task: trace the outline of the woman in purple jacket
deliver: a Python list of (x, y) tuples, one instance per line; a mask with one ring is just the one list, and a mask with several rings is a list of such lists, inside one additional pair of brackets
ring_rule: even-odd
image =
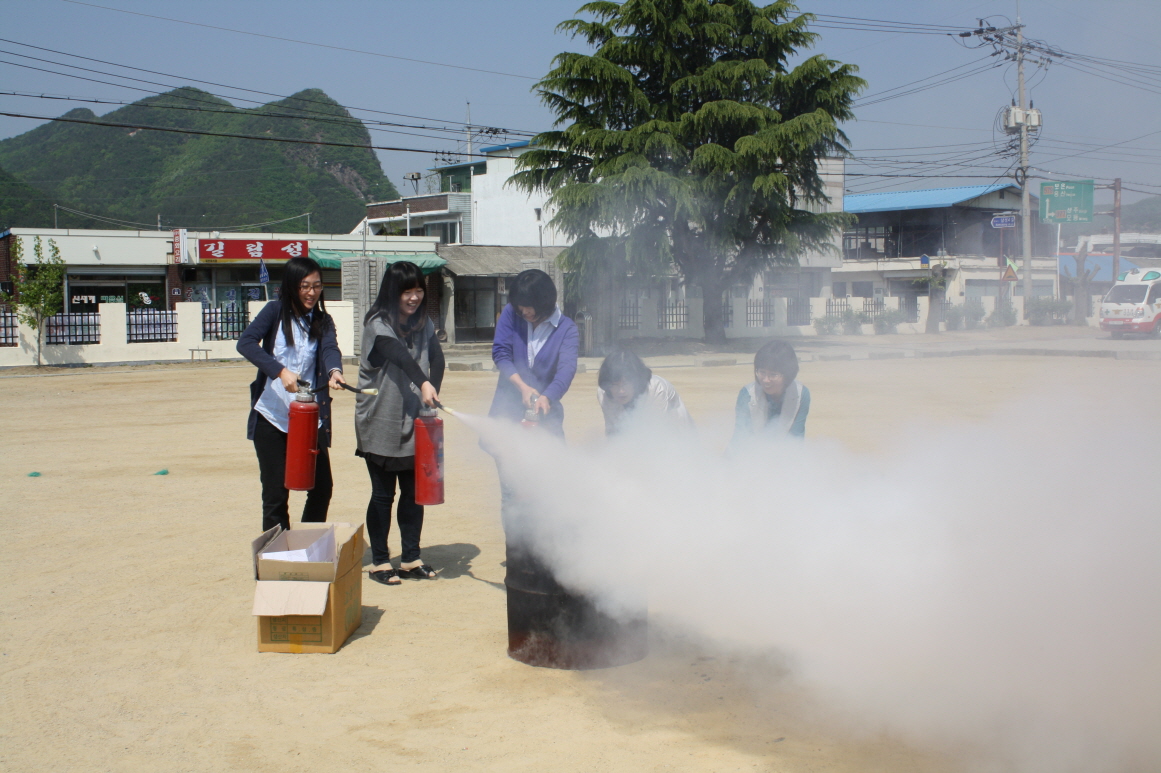
[(519, 422), (527, 411), (537, 411), (542, 428), (562, 437), (564, 412), (560, 402), (570, 386), (577, 370), (578, 334), (575, 323), (563, 315), (557, 303), (557, 291), (551, 278), (543, 271), (533, 269), (521, 272), (509, 286), (509, 303), (502, 311), (495, 332), (492, 355), (500, 374), (489, 416)]

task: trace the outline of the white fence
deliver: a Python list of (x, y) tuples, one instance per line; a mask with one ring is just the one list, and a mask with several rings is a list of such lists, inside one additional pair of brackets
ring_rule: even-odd
[[(725, 331), (727, 338), (759, 338), (790, 335), (817, 336), (813, 321), (828, 316), (840, 316), (845, 309), (875, 317), (891, 310), (904, 310), (907, 319), (896, 327), (899, 334), (918, 334), (926, 331), (930, 303), (926, 297), (914, 298), (915, 305), (904, 308), (900, 297), (826, 299), (773, 297), (766, 299), (729, 299), (730, 308), (723, 312), (728, 321)], [(619, 338), (700, 338), (704, 336), (702, 299), (686, 299), (679, 304), (646, 297), (620, 303), (617, 330)], [(968, 300), (982, 306), (985, 318), (994, 312), (997, 300), (994, 296)], [(1023, 298), (1018, 296), (1010, 300), (1018, 324), (1028, 324), (1023, 318)], [(1092, 306), (1094, 313), (1099, 310), (1100, 296), (1094, 296)], [(960, 298), (952, 300), (951, 306), (962, 307), (966, 299)], [(1088, 319), (1089, 326), (1097, 326), (1099, 321), (1095, 316)], [(863, 332), (872, 334), (873, 326), (867, 323)], [(941, 316), (940, 330), (946, 329)]]
[[(201, 303), (177, 303), (175, 311), (128, 311), (125, 304), (100, 304), (98, 313), (59, 315), (46, 323), (42, 359), (45, 364), (56, 365), (189, 360), (193, 357), (215, 359), (241, 359), (236, 350), (236, 338), (243, 326), (241, 313), (228, 318), (203, 315)], [(0, 367), (36, 365), (36, 332), (24, 324), (16, 324), (14, 329), (0, 336)], [(351, 302), (336, 301), (327, 304), (328, 311), (335, 320), (340, 350), (347, 356), (353, 355), (353, 311)], [(266, 302), (250, 302), (248, 319), (254, 319)], [(6, 315), (0, 322), (0, 333), (12, 327), (10, 317)]]

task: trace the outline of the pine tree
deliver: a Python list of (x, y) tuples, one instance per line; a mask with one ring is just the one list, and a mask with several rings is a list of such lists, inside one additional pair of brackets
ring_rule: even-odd
[(557, 118), (554, 130), (538, 135), (521, 159), (513, 183), (526, 190), (551, 192), (552, 225), (574, 241), (560, 258), (582, 288), (610, 287), (614, 277), (653, 277), (675, 268), (685, 283), (702, 289), (706, 339), (724, 342), (723, 292), (773, 265), (793, 265), (807, 251), (827, 249), (835, 232), (849, 221), (842, 213), (820, 213), (826, 198), (818, 167), (820, 158), (845, 153), (847, 140), (837, 123), (852, 118), (852, 97), (865, 85), (855, 68), (816, 54), (791, 67), (791, 59), (817, 39), (806, 27), (812, 19), (786, 0), (759, 7), (746, 0), (627, 0), (623, 3), (591, 1), (579, 10), (593, 20), (572, 19), (559, 26), (594, 47), (593, 54), (561, 53), (536, 89)]

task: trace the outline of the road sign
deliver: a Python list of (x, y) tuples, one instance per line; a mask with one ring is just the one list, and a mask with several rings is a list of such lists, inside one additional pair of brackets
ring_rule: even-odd
[(993, 217), (991, 220), (991, 228), (1016, 228), (1016, 215), (999, 215)]
[(1094, 184), (1092, 180), (1048, 182), (1039, 184), (1040, 198), (1040, 218), (1043, 223), (1093, 222), (1093, 196)]
[(1011, 265), (1008, 265), (1005, 270), (1001, 278), (1002, 281), (1017, 281), (1018, 277), (1016, 272)]

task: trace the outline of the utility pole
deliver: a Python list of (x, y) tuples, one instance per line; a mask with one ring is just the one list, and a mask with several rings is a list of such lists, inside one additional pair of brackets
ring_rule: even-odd
[(1120, 273), (1119, 267), (1121, 254), (1121, 204), (1122, 182), (1121, 178), (1115, 178), (1113, 185), (1114, 197), (1114, 205), (1113, 214), (1114, 218), (1113, 271), (1112, 281), (1115, 283)]
[(1019, 107), (1025, 117), (1020, 123), (1020, 169), (1021, 199), (1022, 260), (1023, 282), (1023, 291), (1025, 310), (1032, 295), (1032, 224), (1030, 214), (1030, 193), (1028, 183), (1029, 161), (1028, 128), (1028, 107), (1026, 95), (1025, 72), (1025, 56), (1023, 28), (1018, 5), (1016, 22), (1017, 30), (1017, 48)]
[(58, 229), (58, 213), (59, 205), (54, 202), (53, 208), (54, 206), (54, 229)]
[(467, 139), (467, 152), (469, 163), (473, 157), (473, 145), (472, 130), (470, 114), (470, 100), (467, 104), (467, 122), (465, 126)]

